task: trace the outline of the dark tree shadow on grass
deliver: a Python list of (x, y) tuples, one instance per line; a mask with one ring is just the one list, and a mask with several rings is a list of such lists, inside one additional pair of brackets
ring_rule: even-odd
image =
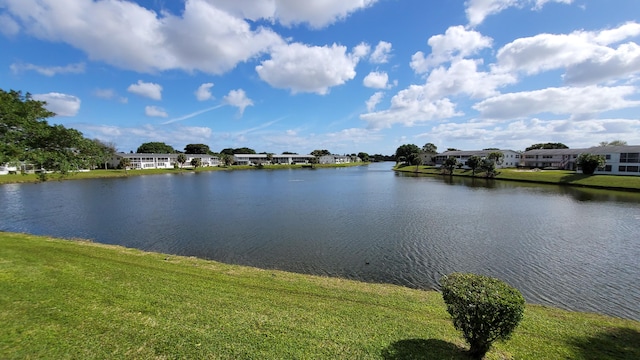
[(382, 358), (385, 360), (435, 360), (447, 359), (452, 360), (469, 360), (466, 349), (458, 347), (458, 346), (448, 342), (436, 339), (407, 339), (394, 342), (382, 351)]
[(580, 355), (580, 359), (589, 360), (609, 360), (640, 359), (640, 334), (637, 330), (625, 328), (616, 328), (601, 332), (591, 337), (583, 337), (574, 339), (571, 344), (577, 347)]

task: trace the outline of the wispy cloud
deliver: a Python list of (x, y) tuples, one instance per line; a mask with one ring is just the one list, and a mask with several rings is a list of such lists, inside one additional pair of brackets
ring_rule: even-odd
[(225, 104), (221, 104), (216, 106), (208, 108), (198, 111), (179, 117), (171, 119), (162, 123), (164, 125), (168, 124), (189, 119), (199, 115), (219, 108), (225, 106)]
[(41, 66), (33, 64), (27, 63), (14, 63), (10, 65), (10, 69), (16, 74), (21, 72), (30, 71), (35, 71), (43, 75), (51, 77), (57, 74), (79, 74), (85, 72), (85, 63), (79, 63), (71, 64), (64, 66)]

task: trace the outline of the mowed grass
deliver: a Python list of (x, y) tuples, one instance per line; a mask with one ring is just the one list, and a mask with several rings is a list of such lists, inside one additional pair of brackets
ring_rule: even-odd
[[(465, 359), (466, 346), (460, 334), (454, 330), (440, 294), (434, 291), (422, 291), (391, 285), (363, 283), (341, 279), (311, 276), (223, 264), (194, 258), (165, 255), (112, 246), (10, 233), (0, 233), (0, 359), (95, 359), (116, 358), (139, 359)], [(488, 354), (488, 359), (640, 359), (640, 322), (528, 305), (523, 320), (510, 341), (497, 344)]]
[[(567, 185), (620, 190), (640, 191), (640, 176), (602, 175), (585, 175), (574, 171), (554, 170), (541, 170), (537, 171), (514, 169), (498, 169), (494, 179), (553, 184)], [(441, 168), (426, 166), (419, 166), (416, 172), (416, 166), (402, 166), (394, 168), (396, 171), (418, 173), (423, 174), (443, 176), (450, 176), (442, 174)], [(471, 177), (473, 171), (466, 169), (454, 169), (454, 175)], [(474, 175), (479, 178), (484, 178), (484, 173), (479, 172)]]

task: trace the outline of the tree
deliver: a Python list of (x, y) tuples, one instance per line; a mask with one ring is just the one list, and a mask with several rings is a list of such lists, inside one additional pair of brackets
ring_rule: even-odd
[(404, 162), (408, 161), (411, 154), (418, 154), (420, 153), (420, 149), (417, 145), (413, 144), (405, 144), (398, 147), (395, 154), (395, 158), (397, 163)]
[(169, 145), (168, 145), (163, 142), (147, 142), (140, 145), (136, 151), (136, 153), (150, 153), (159, 154), (176, 153), (175, 149)]
[(493, 342), (500, 340), (508, 340), (523, 317), (525, 304), (525, 299), (519, 291), (498, 279), (480, 275), (472, 274), (454, 273), (441, 278), (442, 294), (448, 312), (451, 316), (455, 328), (463, 333), (463, 336), (470, 346), (469, 354), (475, 359), (482, 359), (491, 347)]
[(188, 154), (208, 154), (210, 153), (210, 149), (208, 145), (202, 144), (187, 144), (184, 149), (184, 152)]
[(124, 157), (120, 159), (119, 163), (119, 167), (125, 170), (125, 173), (128, 174), (128, 170), (131, 165), (131, 160), (128, 158)]
[(426, 153), (437, 153), (437, 146), (432, 143), (427, 143), (422, 147), (422, 151)]
[(105, 169), (107, 169), (107, 162), (115, 155), (116, 151), (116, 147), (115, 143), (111, 142), (104, 142), (98, 139), (93, 139), (92, 141), (95, 145), (97, 149), (96, 161), (96, 165), (99, 164), (103, 164)]
[(229, 166), (233, 164), (234, 159), (233, 155), (230, 155), (226, 153), (221, 153), (220, 155), (220, 159), (222, 162), (224, 166)]
[(190, 163), (194, 168), (195, 171), (196, 169), (202, 165), (201, 158), (193, 158)]
[(495, 166), (495, 161), (489, 158), (485, 158), (481, 161), (479, 169), (485, 173), (485, 177), (490, 178), (488, 177), (493, 177), (496, 175)]
[(82, 168), (88, 168), (95, 165), (100, 155), (100, 148), (90, 140), (86, 139), (80, 131), (60, 125), (51, 125), (45, 120), (56, 115), (52, 112), (45, 109), (46, 102), (33, 100), (29, 93), (23, 96), (21, 92), (12, 90), (8, 92), (0, 89), (0, 164), (11, 163), (28, 163), (39, 169), (40, 180), (46, 180), (47, 172), (55, 172), (65, 175), (70, 171)]
[(246, 147), (241, 147), (243, 148), (236, 148), (233, 150), (233, 154), (256, 154), (256, 151), (250, 148)]
[(309, 154), (318, 157), (320, 157), (326, 155), (331, 155), (331, 152), (328, 150), (325, 149), (321, 150), (314, 150)]
[(493, 160), (495, 164), (501, 165), (503, 162), (504, 157), (504, 153), (503, 153), (499, 151), (495, 151), (490, 153), (489, 152), (488, 159)]
[(482, 160), (482, 158), (476, 155), (471, 155), (467, 160), (466, 164), (472, 171), (472, 176), (476, 176), (475, 175), (476, 170), (480, 167)]
[(451, 176), (453, 173), (454, 168), (458, 165), (458, 160), (454, 157), (447, 157), (444, 161), (442, 165), (442, 166)]
[(180, 169), (182, 169), (183, 165), (186, 163), (187, 159), (186, 155), (184, 154), (178, 154), (176, 161), (180, 164)]
[(606, 160), (603, 155), (598, 155), (587, 153), (582, 153), (577, 157), (576, 161), (576, 165), (581, 168), (583, 173), (588, 175), (592, 175), (596, 169), (604, 167)]
[(447, 151), (461, 151), (459, 149), (453, 148), (447, 148)]
[(623, 140), (614, 140), (610, 142), (605, 141), (601, 142), (600, 142), (598, 146), (602, 147), (611, 146), (626, 146), (627, 144), (627, 142)]
[(232, 156), (234, 155), (234, 149), (232, 148), (224, 148), (226, 149), (222, 149), (220, 152), (221, 155), (224, 154)]
[(357, 155), (357, 157), (361, 159), (364, 162), (368, 162), (370, 161), (370, 157), (368, 153), (364, 152), (359, 152)]
[(527, 147), (525, 151), (533, 150), (538, 149), (569, 149), (569, 147), (564, 144), (560, 143), (538, 143), (540, 144), (535, 144), (528, 147)]
[(422, 163), (422, 158), (419, 153), (411, 153), (407, 158), (407, 162), (411, 165), (416, 165), (416, 172), (418, 171), (419, 165), (423, 164)]

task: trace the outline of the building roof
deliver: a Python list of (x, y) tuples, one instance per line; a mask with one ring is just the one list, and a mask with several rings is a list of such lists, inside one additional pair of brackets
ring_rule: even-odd
[(640, 153), (640, 145), (626, 145), (624, 146), (600, 146), (587, 148), (567, 149), (538, 149), (530, 150), (525, 152), (526, 155), (546, 155), (550, 154), (559, 155), (578, 155), (582, 153), (588, 153), (592, 154), (601, 155), (617, 153)]
[(446, 151), (442, 153), (437, 154), (437, 155), (444, 156), (474, 156), (472, 155), (481, 156), (488, 156), (490, 153), (495, 152), (510, 152), (517, 153), (516, 151), (507, 149), (503, 149), (505, 150), (474, 150), (466, 151), (460, 150), (450, 151)]

